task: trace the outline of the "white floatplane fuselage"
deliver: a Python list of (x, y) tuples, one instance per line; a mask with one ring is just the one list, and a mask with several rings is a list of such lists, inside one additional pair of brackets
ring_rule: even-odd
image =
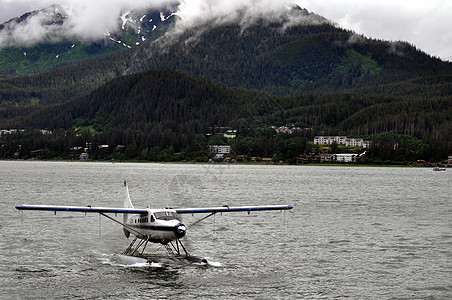
[(177, 212), (172, 209), (148, 209), (147, 214), (137, 215), (130, 215), (126, 217), (124, 231), (127, 237), (130, 231), (135, 235), (142, 239), (146, 239), (151, 242), (155, 242), (163, 244), (173, 240), (180, 239), (186, 235), (187, 228), (179, 219)]

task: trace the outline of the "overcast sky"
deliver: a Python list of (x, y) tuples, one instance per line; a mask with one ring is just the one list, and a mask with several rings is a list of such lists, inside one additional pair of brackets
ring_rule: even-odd
[[(452, 60), (452, 1), (448, 0), (334, 0), (198, 0), (180, 0), (184, 3), (180, 7), (182, 13), (189, 16), (221, 12), (227, 15), (229, 10), (245, 5), (254, 12), (285, 3), (293, 2), (310, 11), (326, 17), (343, 28), (349, 29), (368, 37), (393, 41), (406, 41), (432, 55), (445, 59)], [(98, 20), (105, 19), (131, 3), (135, 6), (151, 6), (158, 2), (166, 2), (164, 0), (29, 0), (0, 0), (0, 23), (21, 15), (29, 11), (43, 8), (55, 3), (69, 6), (80, 14), (94, 16), (90, 20)], [(85, 23), (83, 28), (93, 28), (96, 24), (91, 25)]]

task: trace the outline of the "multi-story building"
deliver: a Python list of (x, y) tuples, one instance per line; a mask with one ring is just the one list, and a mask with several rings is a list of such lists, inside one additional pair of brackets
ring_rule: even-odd
[(314, 139), (314, 144), (331, 144), (334, 142), (336, 142), (338, 144), (345, 144), (345, 140), (348, 138), (345, 136), (315, 136)]
[(342, 162), (355, 162), (358, 155), (357, 154), (353, 154), (345, 153), (343, 154), (333, 154), (333, 160), (334, 160)]
[(345, 136), (315, 136), (314, 139), (314, 144), (333, 144), (331, 143), (335, 142), (338, 144), (342, 144), (342, 145), (358, 147), (369, 148), (371, 142), (367, 140), (363, 140), (362, 138), (348, 138)]
[(209, 145), (209, 149), (207, 150), (211, 153), (220, 154), (227, 154), (231, 153), (231, 146), (229, 145)]

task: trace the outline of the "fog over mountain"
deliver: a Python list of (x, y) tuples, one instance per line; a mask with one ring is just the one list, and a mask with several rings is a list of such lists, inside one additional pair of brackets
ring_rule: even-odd
[(21, 17), (13, 19), (5, 23), (0, 33), (0, 47), (17, 46), (30, 46), (43, 41), (59, 41), (65, 38), (70, 39), (76, 39), (82, 41), (94, 41), (104, 38), (111, 32), (117, 32), (126, 21), (128, 11), (139, 11), (153, 8), (158, 9), (166, 8), (172, 4), (168, 1), (137, 1), (129, 2), (116, 0), (112, 1), (98, 0), (100, 1), (56, 1), (61, 3), (27, 13)]
[[(76, 39), (82, 41), (94, 41), (104, 38), (109, 33), (118, 31), (121, 26), (120, 18), (123, 25), (127, 20), (127, 14), (131, 11), (143, 11), (151, 9), (163, 9), (172, 11), (181, 19), (176, 28), (176, 32), (180, 32), (192, 27), (214, 20), (213, 24), (219, 25), (232, 22), (239, 23), (245, 27), (252, 23), (258, 18), (263, 18), (271, 20), (278, 20), (290, 7), (291, 0), (285, 0), (278, 2), (268, 0), (260, 1), (247, 0), (243, 1), (223, 1), (215, 0), (193, 1), (169, 1), (165, 0), (155, 1), (144, 0), (131, 2), (122, 0), (108, 1), (104, 0), (94, 1), (65, 1), (57, 0), (58, 4), (51, 5), (45, 8), (30, 12), (18, 18), (14, 18), (4, 24), (0, 34), (0, 47), (19, 46), (30, 46), (43, 41), (58, 41), (64, 39)], [(296, 24), (301, 23), (319, 22), (320, 18), (306, 19), (295, 18), (289, 22)], [(161, 19), (169, 16), (162, 15)]]
[(178, 24), (179, 31), (208, 20), (215, 20), (216, 24), (239, 20), (244, 27), (258, 17), (277, 17), (284, 7), (294, 4), (327, 18), (346, 29), (350, 29), (369, 37), (393, 41), (406, 41), (433, 55), (447, 59), (452, 59), (452, 34), (449, 29), (452, 25), (452, 19), (449, 15), (452, 8), (452, 1), (433, 0), (429, 1), (413, 0), (370, 0), (366, 1), (354, 0), (234, 0), (227, 1), (215, 0), (139, 0), (135, 1), (117, 0), (41, 0), (37, 1), (27, 0), (0, 0), (0, 24), (29, 12), (39, 10), (55, 4), (59, 5), (67, 16), (63, 28), (55, 26), (42, 27), (48, 22), (48, 15), (37, 13), (27, 22), (18, 24), (14, 21), (6, 25), (0, 33), (0, 48), (12, 45), (29, 45), (37, 42), (40, 38), (59, 39), (66, 37), (89, 41), (105, 37), (106, 32), (113, 32), (121, 27), (118, 20), (125, 11), (156, 8), (171, 6), (183, 21)]

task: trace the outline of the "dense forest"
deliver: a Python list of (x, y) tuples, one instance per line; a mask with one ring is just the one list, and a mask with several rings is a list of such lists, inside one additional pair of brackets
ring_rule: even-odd
[[(87, 95), (37, 111), (16, 121), (24, 125), (24, 131), (2, 136), (3, 144), (0, 154), (3, 158), (12, 157), (20, 148), (22, 155), (29, 158), (33, 150), (41, 149), (43, 157), (68, 156), (70, 147), (90, 147), (93, 159), (134, 159), (156, 161), (205, 161), (214, 156), (207, 151), (209, 144), (231, 145), (233, 157), (271, 157), (274, 161), (295, 162), (297, 157), (316, 148), (312, 143), (314, 136), (321, 134), (360, 136), (374, 141), (366, 162), (379, 161), (408, 163), (420, 159), (442, 161), (452, 151), (450, 142), (451, 114), (450, 99), (439, 97), (402, 100), (397, 97), (387, 97), (343, 92), (317, 95), (277, 96), (261, 92), (229, 87), (203, 78), (172, 71), (148, 71), (117, 78)], [(281, 126), (291, 126), (298, 129), (290, 133), (279, 133), (274, 129)], [(237, 130), (237, 137), (227, 139), (223, 134), (228, 130)], [(44, 134), (36, 128), (49, 130), (53, 133)], [(98, 150), (100, 145), (109, 145), (109, 149)], [(381, 135), (382, 132), (392, 132), (388, 135)], [(414, 138), (420, 142), (409, 142)]]
[[(92, 57), (35, 74), (0, 76), (0, 128), (5, 130), (0, 137), (0, 158), (20, 157), (63, 158), (78, 157), (77, 149), (87, 149), (93, 159), (131, 159), (151, 161), (207, 161), (215, 156), (207, 150), (209, 145), (230, 145), (232, 150), (229, 156), (238, 159), (254, 157), (269, 158), (275, 162), (296, 163), (298, 157), (323, 150), (312, 142), (315, 135), (342, 135), (365, 138), (372, 141), (370, 149), (329, 147), (331, 152), (367, 153), (360, 161), (367, 163), (409, 163), (419, 160), (442, 162), (452, 153), (452, 64), (430, 56), (406, 43), (392, 43), (365, 38), (323, 22), (317, 25), (303, 24), (282, 29), (282, 24), (260, 20), (246, 28), (232, 24), (218, 26), (207, 29), (195, 28), (164, 44), (158, 37), (134, 48)], [(282, 126), (295, 129), (284, 133), (274, 130)], [(223, 135), (228, 130), (236, 131), (234, 138)], [(162, 33), (162, 39), (170, 39)]]

